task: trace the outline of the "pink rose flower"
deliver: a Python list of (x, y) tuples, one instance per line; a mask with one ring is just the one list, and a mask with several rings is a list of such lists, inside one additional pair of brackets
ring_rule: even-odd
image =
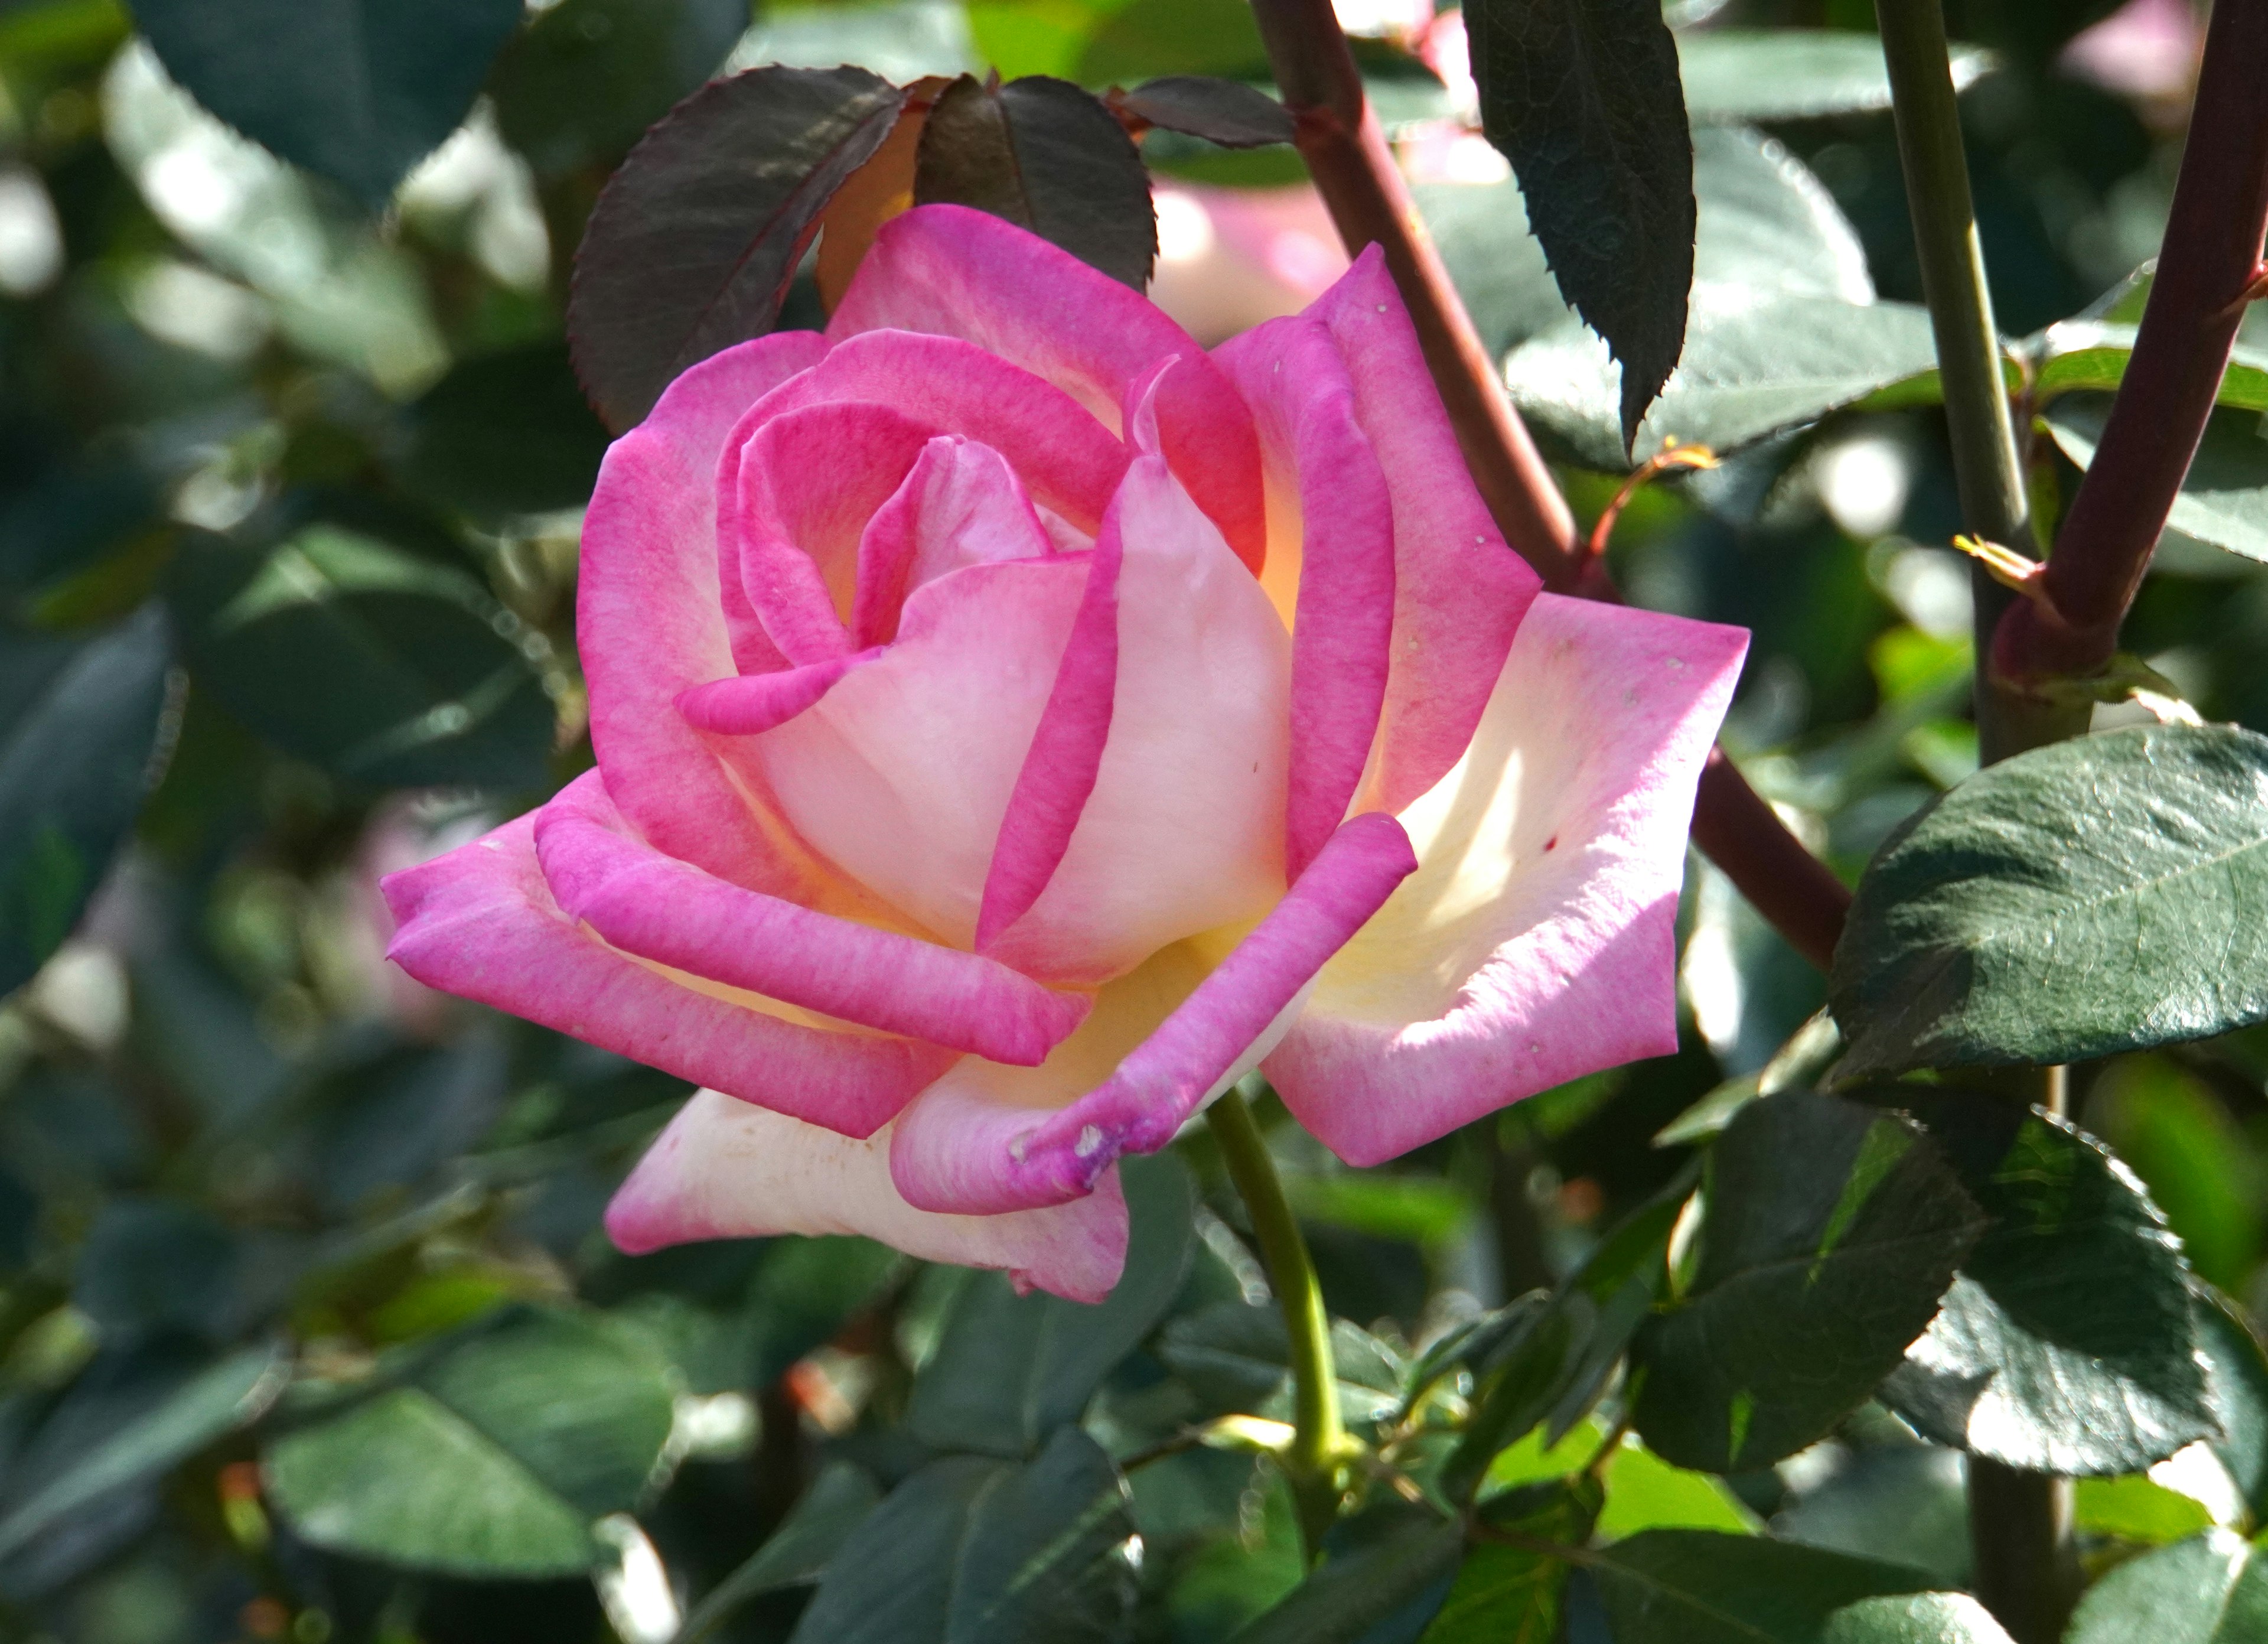
[(1208, 354), (1143, 297), (999, 219), (937, 205), (887, 225), (824, 335), (774, 333), (693, 365), (607, 457), (585, 524), (578, 620), (598, 766), (536, 812), (385, 883), (400, 925), (391, 955), (417, 978), (624, 1053), (703, 1085), (619, 1191), (608, 1225), (626, 1250), (723, 1235), (850, 1231), (1086, 1300), (1116, 1281), (1127, 1234), (1115, 1161), (1161, 1147), (1214, 1094), (1260, 1065), (1305, 1125), (1349, 1161), (1376, 1162), (1581, 1073), (1675, 1049), (1672, 925), (1694, 785), (1746, 647), (1741, 630), (1550, 595), (1500, 539), (1470, 483), (1395, 290), (1373, 251), (1302, 314), (1269, 322)]

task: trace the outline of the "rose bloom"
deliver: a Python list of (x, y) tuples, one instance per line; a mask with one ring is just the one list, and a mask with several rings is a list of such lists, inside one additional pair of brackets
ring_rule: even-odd
[(608, 1226), (627, 1251), (726, 1235), (861, 1232), (924, 1257), (1009, 1269), (1020, 1284), (1095, 1300), (1116, 1281), (1128, 1234), (1116, 1161), (1162, 1147), (1217, 1093), (1259, 1065), (1300, 1122), (1347, 1161), (1378, 1162), (1573, 1075), (1675, 1049), (1673, 920), (1693, 790), (1746, 648), (1741, 630), (1549, 594), (1500, 538), (1470, 483), (1398, 296), (1374, 249), (1302, 314), (1265, 323), (1208, 354), (1145, 298), (1001, 219), (933, 205), (887, 223), (823, 334), (775, 332), (693, 365), (608, 453), (585, 521), (578, 619), (597, 765), (534, 813), (387, 881), (399, 964), (427, 984), (500, 1006), (703, 1085), (620, 1189)]

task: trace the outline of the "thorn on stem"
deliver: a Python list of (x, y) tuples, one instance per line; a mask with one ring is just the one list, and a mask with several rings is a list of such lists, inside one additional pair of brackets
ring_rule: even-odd
[(1594, 563), (1602, 558), (1614, 527), (1624, 510), (1643, 485), (1663, 473), (1675, 469), (1698, 470), (1714, 469), (1720, 461), (1709, 446), (1697, 443), (1680, 443), (1674, 436), (1665, 438), (1660, 450), (1638, 465), (1625, 479), (1598, 519), (1584, 548), (1587, 562)]
[(2253, 302), (2268, 296), (2268, 262), (2257, 262), (2247, 282), (2235, 299), (2217, 314), (2216, 319), (2224, 321), (2238, 314)]

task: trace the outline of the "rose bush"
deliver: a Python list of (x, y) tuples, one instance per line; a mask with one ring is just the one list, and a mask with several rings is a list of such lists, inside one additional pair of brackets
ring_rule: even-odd
[(1147, 299), (1004, 221), (939, 205), (888, 223), (823, 334), (774, 333), (692, 365), (608, 457), (585, 520), (578, 621), (597, 765), (539, 810), (387, 882), (397, 962), (424, 983), (525, 1015), (704, 1085), (619, 1191), (608, 1227), (634, 1252), (689, 1238), (784, 1231), (859, 1231), (929, 1257), (1001, 1267), (1058, 1294), (1099, 1298), (1117, 1277), (1127, 1231), (1114, 1161), (1164, 1146), (1214, 1092), (1260, 1065), (1300, 1121), (1347, 1161), (1376, 1162), (1570, 1076), (1675, 1048), (1672, 925), (1694, 784), (1744, 654), (1742, 630), (1547, 594), (1499, 537), (1469, 480), (1401, 303), (1374, 250), (1303, 314), (1261, 326), (1207, 355)]

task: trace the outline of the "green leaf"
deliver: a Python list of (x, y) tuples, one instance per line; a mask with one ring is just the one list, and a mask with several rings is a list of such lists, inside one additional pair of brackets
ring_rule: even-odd
[(2169, 726), (2125, 728), (2038, 748), (1987, 768), (1918, 812), (1880, 851), (1862, 878), (1831, 975), (1831, 1007), (1849, 1043), (1837, 1080), (1919, 1067), (2072, 1062), (2226, 1032), (2268, 1018), (2268, 738), (2236, 727)]
[(484, 517), (579, 507), (589, 498), (608, 436), (585, 401), (563, 344), (552, 341), (461, 362), (409, 409), (410, 440), (401, 468), (409, 487), (448, 506)]
[(590, 217), (578, 255), (567, 328), (577, 372), (602, 417), (618, 432), (642, 420), (665, 387), (688, 366), (732, 344), (770, 330), (797, 265), (818, 232), (820, 213), (846, 178), (875, 152), (897, 122), (902, 100), (898, 88), (863, 70), (767, 67), (707, 84), (649, 131), (608, 181)]
[[(1172, 1320), (1160, 1336), (1158, 1356), (1191, 1388), (1206, 1408), (1216, 1412), (1242, 1412), (1289, 1421), (1294, 1411), (1288, 1336), (1278, 1309), (1233, 1301), (1217, 1304)], [(1380, 1420), (1402, 1409), (1404, 1371), (1391, 1349), (1344, 1320), (1336, 1320), (1332, 1333), (1337, 1396), (1343, 1420), (1353, 1425)]]
[(1285, 1599), (1234, 1634), (1231, 1644), (1357, 1644), (1372, 1627), (1392, 1615), (1455, 1567), (1465, 1539), (1461, 1525), (1415, 1514), (1366, 1544), (1325, 1562)]
[(1600, 1537), (1610, 1541), (1662, 1529), (1690, 1529), (1746, 1536), (1757, 1531), (1756, 1517), (1719, 1477), (1675, 1466), (1644, 1447), (1633, 1437), (1626, 1436), (1609, 1456), (1600, 1475), (1607, 1494), (1596, 1524)]
[(913, 1434), (937, 1449), (1017, 1457), (1035, 1453), (1061, 1426), (1076, 1420), (1103, 1377), (1153, 1329), (1171, 1304), (1188, 1271), (1193, 1241), (1193, 1191), (1185, 1167), (1169, 1154), (1121, 1166), (1132, 1226), (1123, 1278), (1103, 1302), (1091, 1306), (1036, 1293), (1019, 1297), (1003, 1275), (987, 1272), (968, 1282), (956, 1301), (939, 1345), (916, 1381), (907, 1414)]
[(2176, 1541), (2212, 1527), (2213, 1515), (2204, 1503), (2140, 1476), (2077, 1479), (2073, 1493), (2073, 1522), (2080, 1531), (2155, 1545)]
[(2268, 1636), (2268, 1559), (2238, 1537), (2218, 1530), (2118, 1565), (2095, 1585), (2080, 1601), (2066, 1637), (2066, 1644), (2131, 1644), (2144, 1639), (2185, 1644), (2248, 1644)]
[(276, 1347), (262, 1344), (215, 1360), (182, 1365), (160, 1350), (117, 1362), (113, 1374), (98, 1368), (73, 1389), (25, 1451), (11, 1459), (11, 1478), (0, 1494), (0, 1559), (12, 1554), (72, 1513), (120, 1487), (165, 1471), (218, 1438), (258, 1418), (284, 1386), (283, 1354)]
[[(1478, 1540), (1466, 1552), (1447, 1596), (1418, 1644), (1551, 1644), (1558, 1639), (1570, 1566), (1549, 1554), (1499, 1542)], [(1580, 1478), (1500, 1495), (1484, 1505), (1480, 1520), (1490, 1528), (1534, 1540), (1580, 1548), (1587, 1543), (1603, 1498), (1594, 1481)]]
[(1713, 1146), (1705, 1190), (1699, 1265), (1683, 1300), (1649, 1320), (1632, 1345), (1633, 1372), (1644, 1374), (1633, 1408), (1636, 1427), (1653, 1450), (1677, 1464), (1727, 1473), (1771, 1463), (1819, 1440), (1867, 1398), (1929, 1323), (1961, 1260), (1983, 1228), (1980, 1213), (1936, 1149), (1913, 1124), (1833, 1097), (1791, 1090), (1748, 1106)]
[(489, 82), (501, 135), (544, 176), (615, 162), (671, 107), (716, 73), (749, 25), (748, 0), (562, 0), (538, 14), (503, 53)]
[(2191, 1309), (2190, 1280), (2176, 1242), (2136, 1179), (2096, 1142), (2064, 1120), (1988, 1097), (1900, 1087), (1883, 1094), (1922, 1118), (1990, 1220), (1935, 1319), (1878, 1396), (1926, 1437), (2025, 1470), (2080, 1477), (2139, 1471), (2215, 1430)]
[(688, 1615), (669, 1644), (698, 1644), (748, 1601), (764, 1593), (818, 1582), (827, 1566), (880, 1501), (880, 1492), (861, 1469), (838, 1462), (827, 1467), (760, 1548), (708, 1593)]
[(591, 1567), (603, 1554), (591, 1528), (598, 1518), (633, 1508), (660, 1460), (674, 1416), (672, 1390), (664, 1368), (616, 1327), (585, 1315), (521, 1309), (491, 1316), (443, 1340), (403, 1350), (369, 1387), (334, 1390), (313, 1418), (269, 1444), (262, 1461), (269, 1497), (303, 1539), (333, 1551), (421, 1570), (488, 1578), (568, 1574)]
[(0, 634), (0, 995), (27, 981), (73, 929), (134, 820), (162, 748), (170, 639), (163, 611), (154, 604), (91, 640)]
[(1723, 1082), (1655, 1134), (1652, 1144), (1657, 1147), (1688, 1146), (1710, 1139), (1721, 1132), (1744, 1108), (1759, 1097), (1810, 1084), (1841, 1051), (1841, 1036), (1830, 1014), (1823, 1010), (1810, 1017), (1756, 1073)]
[(1124, 1483), (1107, 1455), (1078, 1427), (1064, 1427), (1026, 1463), (964, 1454), (932, 1462), (898, 1486), (845, 1540), (793, 1633), (794, 1644), (992, 1644), (1004, 1640), (1112, 1637), (1130, 1611), (1134, 1583), (1126, 1548), (1133, 1533)]
[(1139, 291), (1147, 284), (1157, 251), (1157, 222), (1140, 154), (1122, 123), (1098, 99), (1066, 81), (1032, 76), (994, 86), (965, 74), (942, 92), (923, 124), (917, 157), (914, 195), (917, 203), (951, 203), (976, 208), (1026, 228)]
[(1977, 1601), (1964, 1594), (1931, 1590), (1926, 1577), (1899, 1567), (1771, 1540), (1690, 1530), (1652, 1530), (1595, 1553), (1591, 1567), (1617, 1644), (2007, 1644), (2007, 1635)]
[(2192, 1299), (2198, 1339), (2206, 1376), (2208, 1398), (2220, 1432), (2207, 1441), (2248, 1506), (2256, 1522), (2268, 1518), (2268, 1355), (2233, 1306), (2218, 1294), (2200, 1294)]
[(1773, 1515), (1771, 1532), (1782, 1539), (1913, 1567), (1928, 1573), (1940, 1586), (1962, 1587), (1970, 1582), (1972, 1563), (1962, 1459), (1955, 1451), (1906, 1441), (1874, 1444), (1859, 1449), (1830, 1476)]
[(1688, 298), (1694, 276), (1693, 153), (1679, 77), (1676, 48), (1657, 0), (1472, 0), (1464, 11), (1484, 132), (1520, 177), (1530, 223), (1567, 300), (1609, 344), (1620, 366), (1617, 424), (1625, 449), (1678, 360), (1686, 333)]
[(2089, 1122), (2117, 1155), (2142, 1179), (2181, 1242), (2192, 1268), (2211, 1283), (2232, 1292), (2242, 1288), (2262, 1251), (2264, 1176), (2261, 1163), (2220, 1095), (2168, 1054), (2119, 1058), (2094, 1081), (2087, 1102)]
[[(2268, 560), (2268, 442), (2259, 436), (2259, 418), (2246, 412), (2222, 409), (2213, 415), (2168, 518), (2170, 528), (2252, 560)], [(2082, 469), (2091, 465), (2108, 416), (2108, 400), (2100, 394), (2078, 394), (2058, 399), (2044, 415), (2048, 430), (2059, 449)]]
[[(1872, 302), (1874, 291), (1859, 238), (1815, 176), (1778, 143), (1753, 130), (1705, 127), (1694, 133), (1694, 188), (1697, 203), (1694, 282), (1704, 300), (1696, 306), (1696, 321), (1719, 286), (1830, 297), (1854, 303)], [(1571, 314), (1550, 274), (1542, 246), (1531, 232), (1519, 184), (1507, 181), (1491, 184), (1418, 184), (1412, 191), (1453, 279), (1492, 358), (1550, 330), (1589, 338), (1596, 379), (1587, 401), (1597, 424), (1581, 431), (1586, 442), (1609, 446), (1617, 436), (1615, 378), (1605, 348)], [(1606, 466), (1621, 466), (1619, 452)]]
[[(1769, 30), (1715, 29), (1677, 35), (1680, 66), (1689, 114), (1694, 122), (1749, 122), (1801, 119), (1882, 110), (1891, 107), (1890, 91), (1881, 41), (1871, 32), (1791, 28)], [(1955, 86), (1963, 90), (1995, 65), (1991, 54), (1973, 46), (1955, 46), (1950, 57)]]
[(1133, 91), (1114, 94), (1110, 100), (1116, 108), (1148, 122), (1152, 127), (1197, 137), (1224, 148), (1242, 149), (1292, 143), (1294, 134), (1294, 121), (1284, 106), (1253, 85), (1210, 76), (1167, 76), (1147, 80)]
[[(2075, 390), (2115, 391), (2124, 376), (2154, 281), (2155, 264), (2144, 264), (2077, 315), (2050, 326), (2014, 345), (2029, 373), (2029, 397), (2035, 406), (2043, 406), (2060, 394)], [(2240, 343), (2235, 349), (2216, 396), (2221, 405), (2257, 410), (2268, 409), (2268, 354)]]
[(319, 520), (302, 526), (270, 547), (248, 550), (199, 533), (185, 537), (169, 593), (182, 626), (195, 678), (238, 719), (282, 750), (319, 763), (340, 777), (374, 785), (460, 785), (501, 789), (545, 784), (556, 719), (536, 665), (550, 661), (547, 645), (468, 575), (359, 528)]
[[(1815, 296), (1780, 296), (1756, 304), (1740, 291), (1697, 287), (1689, 334), (1678, 372), (1646, 417), (1631, 449), (1650, 453), (1665, 439), (1700, 441), (1724, 453), (1789, 428), (1809, 424), (1890, 385), (1913, 379), (1934, 365), (1933, 341), (1926, 311), (1916, 305), (1886, 302), (1861, 305)], [(1506, 362), (1506, 385), (1524, 417), (1541, 425), (1586, 466), (1611, 470), (1630, 466), (1618, 436), (1603, 344), (1580, 328), (1562, 325), (1516, 350)]]
[(394, 0), (373, 5), (360, 0), (233, 0), (219, 6), (199, 0), (132, 0), (135, 17), (169, 74), (210, 111), (284, 159), (342, 182), (372, 207), (382, 205), (407, 171), (454, 130), (468, 112), (492, 60), (521, 20), (520, 0)]

